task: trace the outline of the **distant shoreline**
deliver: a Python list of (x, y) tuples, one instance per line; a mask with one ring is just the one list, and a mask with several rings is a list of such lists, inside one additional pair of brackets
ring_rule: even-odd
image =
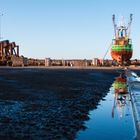
[[(17, 67), (4, 66), (0, 66), (0, 69), (4, 69), (2, 68), (6, 69), (4, 68), (9, 69), (24, 69), (28, 68), (26, 69), (30, 68), (33, 69), (31, 68), (40, 69), (91, 69), (95, 70), (93, 69), (97, 70), (95, 69), (104, 70), (116, 70), (117, 68), (117, 70), (125, 68), (123, 67), (96, 67), (90, 66), (84, 67), (80, 66), (82, 67), (75, 66), (71, 67), (67, 66), (51, 66), (47, 67), (43, 66), (31, 66)], [(134, 70), (140, 70), (140, 66), (133, 67), (135, 66), (131, 67), (131, 66), (126, 68)]]

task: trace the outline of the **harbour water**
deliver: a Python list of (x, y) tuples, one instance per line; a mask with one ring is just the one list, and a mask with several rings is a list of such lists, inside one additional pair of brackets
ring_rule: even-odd
[(89, 114), (90, 120), (85, 122), (85, 127), (86, 125), (87, 129), (83, 131), (83, 130), (78, 133), (76, 140), (86, 140), (84, 139), (91, 140), (105, 140), (103, 139), (110, 140), (134, 140), (135, 138), (135, 127), (133, 121), (133, 116), (132, 112), (131, 103), (130, 99), (129, 94), (125, 95), (125, 100), (116, 100), (115, 97), (113, 87), (111, 87), (110, 90), (104, 100), (101, 101), (97, 109), (90, 112)]

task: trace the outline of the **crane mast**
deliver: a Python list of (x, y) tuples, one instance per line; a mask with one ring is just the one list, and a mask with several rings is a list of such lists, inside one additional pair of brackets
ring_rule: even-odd
[(122, 19), (120, 23), (121, 24), (117, 26), (116, 22), (115, 21), (115, 16), (113, 13), (112, 18), (114, 28), (114, 32), (115, 38), (119, 37), (120, 36), (128, 37), (129, 39), (131, 31), (132, 18), (133, 14), (130, 14), (130, 21), (128, 22), (128, 26), (126, 27), (124, 23), (124, 19), (122, 16)]
[(116, 28), (117, 26), (115, 22), (115, 15), (113, 13), (112, 18), (112, 19), (114, 27), (114, 34), (116, 38)]
[(130, 36), (131, 30), (132, 18), (133, 14), (130, 14), (130, 22), (129, 20), (127, 31), (128, 29), (128, 39)]

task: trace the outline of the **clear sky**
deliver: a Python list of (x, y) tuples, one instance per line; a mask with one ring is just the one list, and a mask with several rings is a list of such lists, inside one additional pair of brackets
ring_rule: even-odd
[[(118, 19), (123, 15), (125, 19), (125, 23), (128, 23), (130, 13), (134, 13), (131, 32), (131, 36), (133, 43), (133, 47), (134, 51), (133, 58), (137, 58), (140, 59), (140, 0), (0, 0), (0, 13), (3, 13), (1, 25), (2, 27), (2, 35), (3, 39), (8, 39), (11, 41), (15, 41), (20, 47), (20, 54), (28, 57), (41, 58), (49, 57), (52, 58), (58, 58), (69, 59), (74, 58), (85, 59), (91, 59), (97, 57), (102, 59), (104, 55), (112, 40), (113, 36), (112, 14), (115, 14), (118, 22)], [(110, 53), (105, 57), (110, 59)]]

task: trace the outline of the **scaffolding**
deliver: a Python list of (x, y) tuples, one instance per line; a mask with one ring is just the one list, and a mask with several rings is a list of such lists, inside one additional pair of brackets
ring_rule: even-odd
[(18, 59), (19, 55), (19, 48), (18, 44), (17, 46), (15, 42), (11, 42), (8, 40), (2, 40), (4, 41), (0, 41), (0, 65), (12, 65), (12, 57), (17, 57)]

